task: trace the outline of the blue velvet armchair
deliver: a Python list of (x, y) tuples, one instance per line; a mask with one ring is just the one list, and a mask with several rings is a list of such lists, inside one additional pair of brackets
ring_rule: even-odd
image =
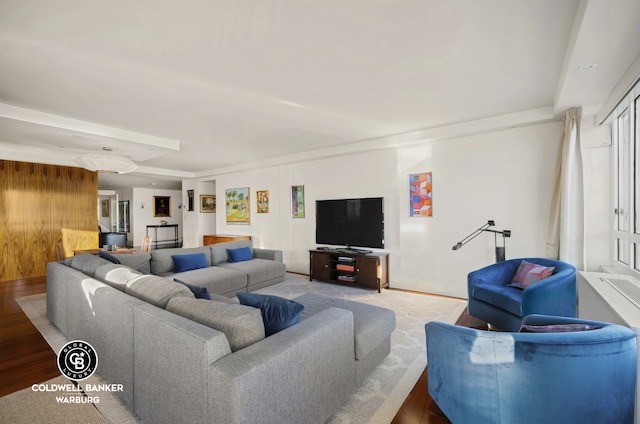
[(439, 322), (431, 322), (425, 325), (428, 363), (428, 390), (434, 401), (453, 424), (484, 423), (555, 424), (564, 423), (615, 423), (633, 423), (636, 376), (636, 335), (631, 329), (618, 325), (570, 318), (529, 315), (523, 322), (529, 325), (540, 325), (578, 323), (601, 326), (601, 328), (585, 331), (554, 333), (518, 333), (485, 331)]
[[(494, 326), (499, 329), (509, 331), (519, 331), (522, 319), (529, 314), (538, 314), (560, 316), (575, 317), (577, 300), (576, 287), (576, 269), (570, 264), (555, 260), (543, 258), (521, 258), (499, 262), (472, 272), (468, 274), (468, 314)], [(506, 286), (512, 279), (522, 260), (541, 265), (555, 268), (552, 275), (523, 289)]]

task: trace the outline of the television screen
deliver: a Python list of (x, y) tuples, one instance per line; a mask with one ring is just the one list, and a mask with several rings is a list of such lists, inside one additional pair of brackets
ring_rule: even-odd
[(316, 243), (352, 247), (384, 248), (384, 221), (383, 198), (362, 198), (356, 199), (321, 200), (316, 201)]

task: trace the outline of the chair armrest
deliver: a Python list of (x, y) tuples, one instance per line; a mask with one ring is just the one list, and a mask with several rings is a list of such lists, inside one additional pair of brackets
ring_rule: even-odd
[(560, 272), (540, 281), (530, 285), (523, 290), (522, 297), (522, 316), (524, 317), (530, 314), (537, 314), (576, 317), (577, 294), (575, 270), (565, 269)]
[(469, 288), (476, 285), (481, 284), (504, 285), (511, 281), (519, 265), (519, 261), (502, 261), (468, 273), (467, 279)]

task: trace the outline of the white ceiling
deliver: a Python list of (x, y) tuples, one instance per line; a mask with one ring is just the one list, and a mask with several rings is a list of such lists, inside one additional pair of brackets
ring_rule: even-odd
[[(241, 164), (262, 163), (347, 145), (362, 149), (396, 135), (452, 127), (462, 123), (534, 111), (532, 121), (559, 117), (568, 107), (583, 106), (583, 116), (596, 114), (640, 51), (640, 0), (378, 0), (351, 2), (340, 0), (183, 0), (179, 2), (144, 0), (94, 0), (28, 1), (0, 0), (0, 158), (72, 165), (74, 156), (106, 147), (139, 163), (139, 171), (131, 175), (100, 175), (100, 188), (107, 189), (125, 185), (165, 187), (168, 181), (211, 175)], [(579, 71), (580, 66), (594, 61), (600, 65), (591, 71)]]

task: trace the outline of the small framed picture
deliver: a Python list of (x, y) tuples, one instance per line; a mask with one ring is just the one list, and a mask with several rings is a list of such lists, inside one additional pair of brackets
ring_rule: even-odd
[(297, 185), (291, 187), (291, 214), (293, 218), (305, 218), (305, 208), (304, 189), (304, 185)]
[(216, 196), (214, 195), (200, 195), (200, 212), (203, 213), (215, 213), (216, 211)]
[(269, 191), (267, 190), (261, 190), (263, 191), (258, 191), (256, 192), (257, 200), (257, 213), (261, 214), (262, 213), (269, 213)]
[(101, 216), (104, 217), (109, 217), (110, 215), (110, 203), (108, 199), (106, 199), (101, 201)]

